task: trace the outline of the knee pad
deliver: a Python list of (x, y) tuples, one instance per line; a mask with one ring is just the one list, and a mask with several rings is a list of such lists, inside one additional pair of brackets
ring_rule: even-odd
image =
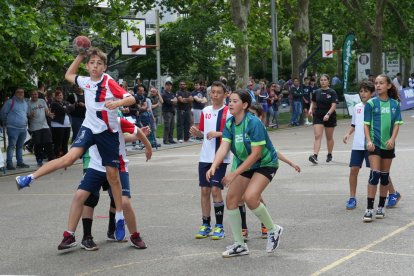
[(91, 193), (85, 202), (84, 205), (92, 208), (95, 208), (98, 203), (99, 199), (99, 196), (96, 196), (92, 194)]
[(375, 171), (371, 170), (370, 173), (369, 179), (368, 183), (371, 185), (378, 185), (381, 177), (381, 172), (377, 171)]
[(110, 207), (114, 208), (115, 210), (116, 208), (116, 207), (113, 197), (110, 197)]
[(389, 172), (381, 172), (381, 174), (380, 181), (381, 185), (385, 186), (389, 184)]

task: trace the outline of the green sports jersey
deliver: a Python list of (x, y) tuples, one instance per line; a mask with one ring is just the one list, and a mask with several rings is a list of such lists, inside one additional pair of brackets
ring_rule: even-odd
[(230, 143), (232, 152), (234, 156), (232, 170), (233, 171), (239, 167), (248, 157), (251, 154), (252, 146), (262, 146), (261, 158), (251, 166), (249, 170), (264, 167), (273, 167), (278, 168), (278, 160), (277, 153), (272, 143), (269, 138), (266, 128), (263, 124), (257, 117), (250, 113), (247, 113), (241, 123), (236, 126), (234, 117), (229, 118), (226, 123), (222, 136), (222, 141)]
[(393, 131), (395, 125), (399, 125), (403, 124), (402, 118), (401, 116), (400, 105), (398, 101), (390, 98), (386, 101), (381, 100), (377, 97), (376, 97), (369, 100), (365, 106), (364, 115), (364, 124), (370, 126), (370, 136), (373, 143), (376, 146), (386, 150), (387, 149), (386, 142), (391, 138)]

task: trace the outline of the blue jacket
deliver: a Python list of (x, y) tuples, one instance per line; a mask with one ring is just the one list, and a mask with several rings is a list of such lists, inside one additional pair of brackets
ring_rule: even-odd
[[(12, 98), (6, 101), (1, 110), (1, 116), (2, 122), (6, 124), (7, 127), (13, 128), (26, 129), (28, 125), (28, 104), (25, 99), (21, 100), (14, 96)], [(13, 100), (15, 102), (12, 104)]]

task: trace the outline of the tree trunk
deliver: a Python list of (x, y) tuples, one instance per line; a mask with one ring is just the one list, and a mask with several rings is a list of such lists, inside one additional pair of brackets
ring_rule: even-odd
[(292, 48), (292, 77), (299, 77), (299, 67), (307, 57), (308, 50), (309, 32), (309, 0), (299, 0), (296, 7), (294, 9), (296, 19), (294, 23), (293, 33), (290, 41)]
[(238, 38), (235, 42), (236, 67), (235, 71), (236, 75), (236, 89), (240, 89), (246, 86), (247, 81), (249, 76), (249, 62), (248, 47), (247, 30), (248, 18), (250, 6), (250, 0), (231, 0), (231, 14), (232, 20), (234, 24), (238, 29), (240, 34)]
[(371, 42), (371, 74), (375, 76), (377, 76), (383, 73), (382, 66), (382, 47), (383, 41), (382, 37), (371, 35), (370, 34)]

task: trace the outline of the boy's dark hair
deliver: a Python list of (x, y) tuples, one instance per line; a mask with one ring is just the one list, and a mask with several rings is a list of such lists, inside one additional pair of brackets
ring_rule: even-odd
[(107, 57), (105, 53), (101, 50), (99, 48), (93, 47), (88, 50), (87, 58), (87, 62), (89, 62), (91, 56), (98, 56), (104, 63), (105, 66), (107, 63)]
[(363, 81), (359, 84), (359, 88), (358, 91), (360, 91), (362, 89), (369, 91), (372, 93), (375, 91), (375, 87), (373, 83), (369, 81)]
[(253, 110), (257, 113), (258, 117), (262, 117), (264, 113), (264, 109), (263, 109), (262, 105), (261, 105), (257, 103), (253, 103), (249, 108)]
[(228, 92), (227, 91), (227, 89), (225, 85), (220, 81), (214, 81), (211, 85), (211, 87), (216, 86), (216, 87), (220, 87), (222, 88), (224, 93)]
[(234, 91), (233, 90), (232, 95), (233, 93), (238, 95), (242, 102), (242, 103), (246, 103), (248, 104), (247, 109), (250, 108), (252, 101), (252, 99), (249, 93), (245, 90), (243, 90), (239, 89), (239, 90)]
[(400, 101), (399, 94), (399, 92), (395, 86), (392, 82), (391, 78), (388, 76), (384, 74), (381, 74), (377, 76), (377, 78), (380, 77), (385, 79), (387, 83), (387, 84), (391, 84), (391, 88), (389, 89), (388, 89), (387, 93), (390, 98)]

